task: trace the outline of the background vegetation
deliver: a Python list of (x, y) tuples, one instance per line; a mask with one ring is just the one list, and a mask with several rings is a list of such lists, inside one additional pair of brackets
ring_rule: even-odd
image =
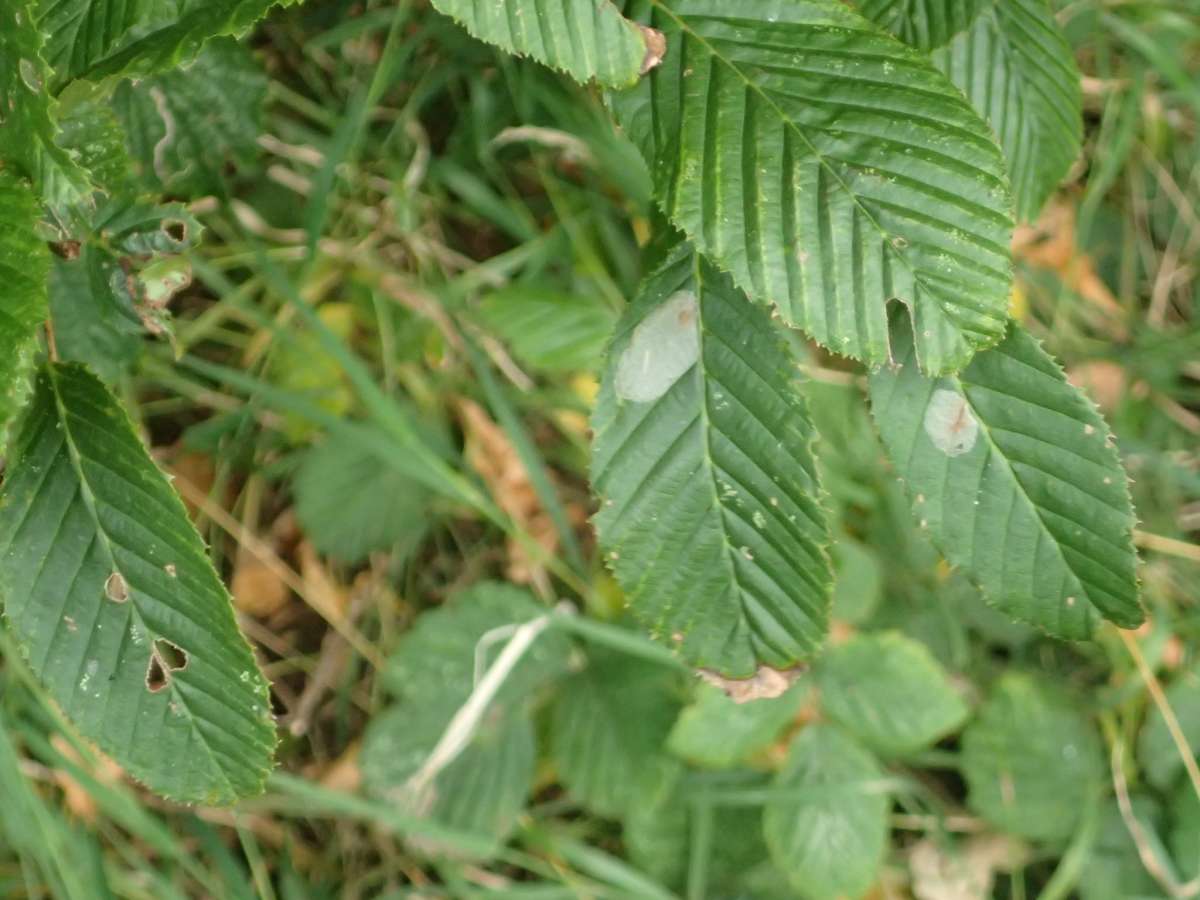
[[(74, 735), (15, 653), (6, 653), (0, 735), (0, 885), (12, 897), (774, 897), (861, 894), (883, 897), (1188, 897), (1200, 894), (1200, 671), (1200, 545), (1200, 12), (1193, 2), (1072, 0), (1057, 13), (1084, 72), (1085, 152), (1037, 225), (1018, 232), (1015, 312), (1105, 411), (1133, 477), (1149, 624), (1134, 634), (1106, 627), (1095, 644), (1053, 641), (992, 611), (925, 539), (870, 427), (858, 370), (812, 347), (801, 347), (837, 537), (835, 625), (829, 652), (781, 699), (738, 708), (627, 627), (622, 598), (595, 551), (586, 474), (597, 367), (617, 316), (636, 287), (651, 220), (649, 178), (635, 150), (615, 133), (596, 95), (543, 68), (482, 46), (424, 4), (315, 1), (274, 13), (246, 42), (214, 41), (191, 67), (122, 86), (115, 101), (140, 183), (184, 203), (204, 230), (187, 253), (193, 281), (173, 297), (156, 339), (99, 308), (55, 334), (58, 352), (117, 382), (210, 544), (269, 679), (280, 727), (279, 766), (263, 796), (230, 809), (176, 807), (146, 794)], [(547, 625), (501, 688), (468, 751), (417, 793), (411, 780), (515, 622)], [(81, 270), (60, 260), (54, 274), (60, 295)]]

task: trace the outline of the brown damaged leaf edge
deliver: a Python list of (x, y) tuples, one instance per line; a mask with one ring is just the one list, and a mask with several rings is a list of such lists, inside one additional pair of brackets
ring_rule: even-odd
[(736, 703), (741, 704), (757, 700), (777, 698), (786, 692), (807, 670), (807, 666), (799, 666), (783, 670), (761, 665), (753, 676), (747, 679), (730, 679), (710, 669), (697, 669), (696, 673), (701, 680), (719, 689)]
[(638, 27), (642, 33), (643, 40), (646, 46), (646, 53), (640, 71), (640, 75), (644, 76), (661, 64), (666, 54), (667, 47), (665, 35), (659, 30), (639, 24)]

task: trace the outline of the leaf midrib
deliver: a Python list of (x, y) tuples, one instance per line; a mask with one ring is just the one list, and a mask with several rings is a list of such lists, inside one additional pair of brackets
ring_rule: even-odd
[[(721, 500), (721, 494), (717, 479), (717, 467), (713, 454), (711, 436), (713, 428), (710, 414), (708, 385), (709, 377), (705, 362), (704, 347), (704, 299), (705, 283), (701, 272), (699, 254), (693, 254), (693, 276), (697, 289), (697, 327), (700, 331), (701, 346), (696, 365), (700, 378), (699, 390), (702, 396), (699, 415), (701, 421), (703, 460), (708, 476), (706, 482), (711, 490), (712, 504), (720, 525), (723, 547), (722, 557), (729, 574), (730, 583), (736, 592), (738, 609), (741, 618), (745, 623), (754, 642), (770, 648), (772, 652), (787, 657), (791, 655), (777, 648), (755, 627), (747, 609), (745, 599), (751, 592), (744, 588), (739, 577), (735, 553), (724, 518), (726, 510)], [(755, 658), (761, 657), (757, 646), (754, 653)], [(754, 674), (752, 668), (748, 675)]]

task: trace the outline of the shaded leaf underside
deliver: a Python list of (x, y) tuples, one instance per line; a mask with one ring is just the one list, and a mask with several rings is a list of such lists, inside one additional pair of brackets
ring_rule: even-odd
[(38, 239), (35, 230), (37, 202), (29, 186), (9, 170), (0, 169), (0, 457), (3, 453), (9, 427), (25, 396), (27, 379), (36, 343), (36, 328), (46, 316), (47, 304), (46, 281), (49, 270), (49, 254), (44, 242)]

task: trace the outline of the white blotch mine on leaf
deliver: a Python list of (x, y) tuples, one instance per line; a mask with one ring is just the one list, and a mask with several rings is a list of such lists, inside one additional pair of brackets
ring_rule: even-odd
[(978, 438), (979, 425), (964, 396), (954, 391), (945, 389), (937, 389), (931, 397), (924, 418), (924, 428), (932, 443), (942, 452), (951, 457), (965, 454), (973, 448)]
[(615, 382), (616, 394), (622, 399), (642, 403), (656, 401), (684, 374), (696, 363), (700, 350), (697, 298), (692, 291), (681, 291), (672, 295), (660, 306), (652, 312), (635, 328), (629, 344), (618, 360)]
[(105, 583), (105, 593), (108, 599), (117, 603), (125, 603), (129, 598), (129, 588), (125, 579), (121, 573), (114, 571), (108, 578)]
[(753, 677), (746, 679), (729, 679), (709, 669), (697, 669), (697, 674), (703, 681), (718, 688), (736, 703), (740, 704), (761, 699), (773, 699), (782, 695), (796, 682), (803, 673), (804, 669), (800, 667), (784, 670), (780, 670), (761, 664)]

